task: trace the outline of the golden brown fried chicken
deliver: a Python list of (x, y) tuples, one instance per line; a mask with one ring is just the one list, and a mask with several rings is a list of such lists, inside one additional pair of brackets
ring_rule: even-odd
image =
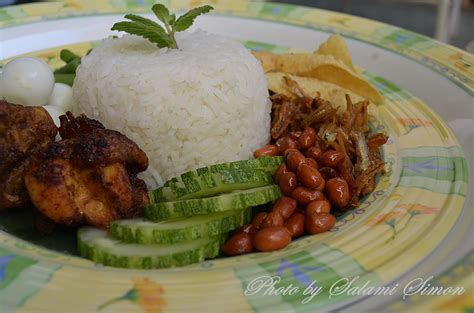
[(144, 207), (148, 202), (147, 190), (143, 181), (137, 178), (137, 173), (145, 170), (148, 166), (148, 159), (145, 153), (133, 142), (125, 136), (116, 131), (105, 129), (100, 122), (90, 119), (83, 115), (76, 118), (70, 112), (60, 117), (61, 125), (59, 130), (62, 140), (51, 144), (45, 150), (33, 157), (31, 162), (26, 171), (25, 182), (32, 201), (40, 212), (57, 223), (69, 226), (74, 226), (84, 223), (103, 228), (107, 227), (111, 221), (122, 218), (129, 218), (142, 216)]
[(57, 131), (55, 124), (47, 111), (41, 107), (27, 107), (20, 105), (12, 104), (5, 101), (0, 101), (0, 210), (27, 205), (30, 201), (24, 183), (24, 171), (28, 164), (31, 156), (44, 147), (54, 141)]

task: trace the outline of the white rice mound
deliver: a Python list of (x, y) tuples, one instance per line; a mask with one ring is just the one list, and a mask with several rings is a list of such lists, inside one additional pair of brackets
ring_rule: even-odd
[(201, 31), (191, 33), (178, 33), (177, 38), (179, 50), (161, 48), (140, 37), (128, 35), (116, 39), (107, 38), (85, 58), (79, 66), (73, 87), (73, 96), (75, 103), (75, 113), (83, 113), (102, 122), (108, 128), (120, 131), (138, 144), (148, 155), (152, 171), (157, 171), (164, 181), (186, 171), (213, 164), (252, 158), (253, 151), (267, 144), (270, 138), (270, 118), (271, 108), (265, 75), (259, 61), (238, 41)]

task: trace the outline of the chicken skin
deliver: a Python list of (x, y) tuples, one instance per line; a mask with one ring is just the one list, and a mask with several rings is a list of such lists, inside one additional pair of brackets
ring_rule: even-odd
[(41, 152), (34, 156), (26, 170), (25, 183), (32, 202), (41, 213), (55, 222), (67, 226), (76, 226), (84, 223), (102, 228), (107, 228), (110, 222), (117, 219), (138, 217), (143, 215), (143, 208), (149, 201), (145, 183), (137, 178), (137, 174), (145, 170), (148, 166), (148, 159), (145, 153), (133, 142), (121, 133), (106, 129), (100, 122), (90, 119), (83, 115), (75, 117), (69, 112), (60, 117), (61, 125), (59, 130), (62, 140), (51, 144)]
[(20, 105), (12, 104), (5, 101), (0, 101), (0, 211), (6, 209), (28, 205), (30, 203), (29, 198), (24, 182), (24, 172), (30, 161), (30, 157), (43, 148), (53, 142), (58, 131), (52, 119), (47, 111), (41, 107), (27, 107)]

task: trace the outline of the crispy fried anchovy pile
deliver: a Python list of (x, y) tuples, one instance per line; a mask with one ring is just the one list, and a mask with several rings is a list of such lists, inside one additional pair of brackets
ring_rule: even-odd
[(350, 206), (354, 207), (358, 205), (360, 197), (369, 194), (376, 188), (376, 175), (385, 171), (379, 148), (388, 141), (388, 137), (383, 133), (372, 133), (369, 127), (368, 101), (352, 102), (350, 97), (346, 94), (346, 110), (341, 114), (328, 102), (318, 97), (312, 98), (305, 95), (294, 81), (287, 79), (288, 86), (293, 89), (296, 98), (290, 98), (280, 94), (271, 95), (273, 105), (272, 112), (272, 125), (271, 132), (273, 141), (278, 147), (284, 141), (292, 137), (298, 137), (298, 133), (307, 127), (313, 127), (317, 133), (317, 140), (316, 144), (322, 151), (333, 150), (339, 151), (345, 155), (344, 159), (331, 176), (340, 176), (348, 182), (351, 194)]

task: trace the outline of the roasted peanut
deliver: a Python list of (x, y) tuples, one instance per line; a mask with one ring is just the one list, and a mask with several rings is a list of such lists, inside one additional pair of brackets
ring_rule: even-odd
[(253, 250), (253, 246), (252, 239), (250, 235), (246, 233), (239, 233), (231, 236), (228, 240), (222, 247), (223, 253), (229, 256), (234, 256), (252, 252)]
[(276, 211), (271, 211), (273, 212), (268, 213), (266, 217), (261, 224), (260, 229), (271, 227), (279, 226), (283, 226), (284, 222), (284, 220), (280, 213)]
[(305, 229), (308, 233), (312, 234), (316, 234), (326, 232), (330, 230), (334, 226), (336, 222), (336, 218), (332, 215), (327, 213), (317, 213), (311, 214), (306, 216), (305, 221)]
[(320, 191), (324, 189), (325, 183), (325, 182), (322, 176), (317, 169), (312, 167), (309, 165), (303, 163), (298, 167), (297, 172), (297, 177), (302, 184), (309, 188), (314, 189)]
[(320, 148), (314, 147), (310, 147), (306, 152), (306, 157), (311, 158), (317, 161), (322, 154), (322, 150)]
[(320, 168), (319, 167), (319, 165), (318, 165), (317, 161), (312, 158), (305, 158), (304, 163), (305, 164), (306, 164), (316, 169)]
[(287, 246), (291, 241), (291, 235), (288, 229), (282, 226), (277, 227), (271, 227), (262, 229), (258, 231), (254, 237), (253, 242), (255, 248), (260, 251), (267, 252), (272, 251), (279, 250)]
[(252, 224), (257, 230), (260, 229), (262, 223), (267, 216), (268, 213), (264, 212), (258, 212), (254, 217), (252, 221)]
[(286, 164), (280, 164), (276, 170), (274, 174), (274, 180), (276, 184), (279, 184), (280, 179), (283, 174), (289, 172), (287, 167)]
[(303, 214), (304, 216), (305, 212), (305, 208), (300, 207), (296, 207), (298, 208), (296, 209), (294, 214), (299, 213), (299, 214)]
[(289, 170), (293, 172), (296, 172), (298, 168), (298, 166), (304, 162), (305, 158), (303, 154), (301, 152), (297, 151), (290, 151), (286, 156), (286, 162)]
[(302, 134), (304, 132), (300, 131), (293, 131), (295, 132), (290, 132), (289, 136), (291, 139), (298, 140), (298, 139)]
[(311, 202), (307, 205), (305, 213), (308, 215), (315, 213), (330, 213), (331, 205), (327, 200), (316, 200)]
[(345, 156), (344, 154), (338, 151), (332, 150), (328, 150), (321, 155), (318, 160), (323, 166), (327, 166), (333, 168), (337, 168), (338, 165), (344, 160)]
[(347, 181), (340, 177), (336, 177), (328, 180), (326, 184), (326, 189), (328, 200), (337, 207), (341, 209), (347, 206), (350, 200), (350, 194), (349, 187)]
[(250, 235), (251, 236), (255, 235), (255, 234), (257, 231), (256, 227), (254, 225), (250, 223), (251, 224), (246, 224), (242, 226), (233, 232), (232, 235), (233, 235), (241, 233), (245, 233)]
[(325, 198), (324, 194), (320, 191), (314, 190), (303, 186), (299, 186), (295, 188), (291, 194), (292, 198), (293, 198), (301, 205), (306, 205), (312, 201), (317, 200), (321, 200), (325, 199)]
[(259, 149), (254, 152), (254, 157), (257, 158), (258, 158), (262, 156), (277, 156), (279, 153), (278, 147), (275, 145), (267, 145)]
[(298, 144), (296, 140), (289, 137), (288, 135), (277, 140), (276, 144), (281, 154), (283, 155), (286, 150), (291, 148), (296, 149), (298, 149)]
[(287, 172), (282, 175), (279, 181), (279, 187), (283, 194), (288, 195), (292, 194), (293, 190), (297, 187), (298, 182), (297, 178), (295, 174), (291, 172)]
[(321, 167), (318, 169), (321, 174), (326, 181), (332, 178), (340, 176), (339, 175), (339, 173), (334, 169), (330, 167), (324, 166), (326, 167)]
[(303, 214), (299, 213), (294, 213), (289, 219), (285, 221), (284, 226), (284, 227), (288, 229), (293, 239), (294, 238), (301, 236), (304, 232), (305, 226), (305, 217)]
[(313, 128), (309, 127), (306, 127), (300, 137), (298, 139), (299, 147), (303, 149), (307, 149), (311, 147), (315, 144), (316, 140), (316, 132)]
[(297, 204), (296, 200), (290, 197), (283, 196), (278, 199), (274, 204), (272, 208), (272, 211), (276, 211), (277, 212), (281, 215), (284, 220), (288, 219), (295, 211), (297, 206)]
[(293, 148), (290, 148), (286, 150), (285, 151), (283, 154), (283, 156), (286, 158), (287, 157), (289, 153), (294, 152), (301, 152), (297, 149)]

